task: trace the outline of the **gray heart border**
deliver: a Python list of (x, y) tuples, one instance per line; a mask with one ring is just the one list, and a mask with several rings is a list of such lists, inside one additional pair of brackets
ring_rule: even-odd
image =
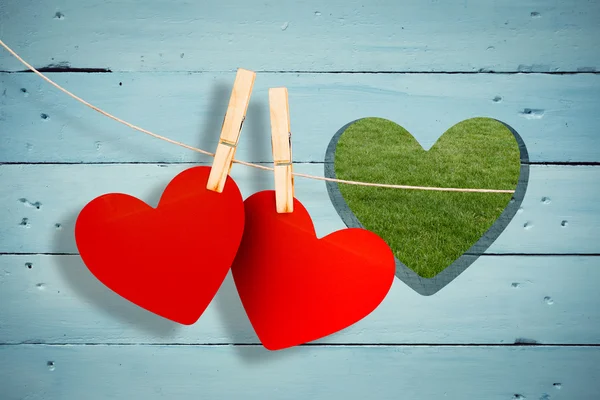
[[(433, 295), (447, 285), (463, 272), (485, 252), (504, 230), (516, 214), (522, 204), (528, 185), (530, 171), (529, 166), (529, 157), (526, 145), (519, 134), (509, 125), (501, 121), (494, 119), (508, 128), (514, 136), (518, 144), (520, 153), (520, 173), (515, 192), (509, 203), (495, 222), (476, 243), (451, 264), (433, 278), (425, 278), (420, 276), (396, 258), (396, 276), (419, 294), (426, 296)], [(364, 228), (345, 201), (339, 189), (337, 182), (326, 181), (326, 186), (331, 202), (345, 225), (350, 228)], [(324, 175), (328, 178), (336, 178), (334, 167), (335, 151), (340, 137), (351, 125), (363, 119), (361, 118), (344, 125), (332, 138), (327, 148), (324, 161)]]

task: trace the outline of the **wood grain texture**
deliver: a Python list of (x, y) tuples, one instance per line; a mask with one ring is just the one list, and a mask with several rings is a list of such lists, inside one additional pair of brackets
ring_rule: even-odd
[(215, 153), (207, 185), (207, 189), (221, 193), (223, 189), (230, 171), (250, 100), (252, 90), (256, 75), (255, 72), (242, 69), (238, 69), (236, 76), (227, 110), (225, 114), (218, 145)]
[(0, 346), (0, 383), (4, 388), (4, 400), (31, 399), (161, 399), (166, 398), (189, 399), (304, 399), (325, 400), (338, 399), (359, 400), (370, 398), (380, 400), (412, 399), (435, 400), (443, 398), (500, 400), (513, 399), (562, 399), (595, 400), (600, 387), (597, 378), (600, 373), (600, 348), (580, 347), (563, 348), (549, 347), (536, 348), (452, 347), (302, 347), (271, 353), (255, 347), (152, 346)]
[[(272, 163), (269, 119), (268, 88), (286, 86), (289, 92), (290, 118), (294, 123), (294, 161), (322, 162), (330, 139), (344, 125), (359, 118), (380, 117), (389, 119), (403, 126), (427, 149), (451, 126), (466, 119), (479, 116), (498, 119), (512, 126), (524, 140), (532, 162), (600, 162), (600, 136), (596, 133), (600, 122), (600, 75), (504, 75), (490, 74), (468, 75), (424, 74), (258, 74), (236, 155), (240, 160)], [(150, 137), (119, 124), (77, 103), (32, 74), (0, 74), (0, 117), (0, 162), (181, 162), (212, 161), (208, 157)], [(85, 99), (128, 121), (187, 144), (214, 152), (235, 77), (233, 73), (189, 74), (185, 73), (49, 74), (56, 81)]]
[[(421, 296), (397, 279), (382, 304), (365, 319), (335, 335), (322, 339), (318, 343), (379, 343), (496, 344), (531, 343), (554, 344), (600, 344), (600, 296), (596, 285), (600, 278), (600, 257), (578, 257), (482, 256), (449, 285), (433, 296)], [(107, 343), (200, 344), (259, 343), (244, 311), (230, 274), (215, 298), (198, 322), (191, 326), (181, 326), (143, 310), (113, 293), (90, 274), (78, 256), (2, 255), (0, 262), (0, 343)]]
[[(168, 180), (192, 163), (212, 163), (210, 158), (146, 137), (86, 109), (29, 73), (0, 73), (0, 163), (40, 163), (44, 165), (0, 165), (0, 398), (5, 399), (208, 398), (243, 399), (597, 399), (598, 391), (600, 328), (600, 257), (563, 254), (600, 254), (600, 166), (534, 166), (522, 209), (487, 254), (521, 253), (525, 256), (483, 256), (436, 296), (422, 297), (397, 280), (382, 305), (363, 321), (314, 345), (271, 353), (256, 345), (227, 346), (231, 343), (258, 343), (229, 277), (199, 323), (182, 328), (142, 310), (111, 292), (90, 275), (77, 255), (45, 255), (37, 253), (74, 253), (73, 223), (80, 208), (95, 196), (112, 191), (130, 192), (155, 206)], [(59, 3), (0, 0), (0, 37), (35, 66), (67, 70), (90, 68), (114, 73), (51, 73), (51, 77), (80, 96), (126, 120), (191, 145), (214, 151), (237, 67), (259, 71), (236, 158), (271, 163), (267, 88), (287, 86), (294, 129), (294, 161), (321, 163), (331, 137), (346, 123), (370, 115), (390, 119), (406, 127), (426, 149), (452, 125), (475, 116), (496, 118), (512, 126), (524, 138), (532, 163), (600, 163), (600, 53), (597, 49), (599, 1), (418, 0), (259, 2), (237, 0), (233, 2), (63, 0)], [(344, 227), (329, 200), (323, 182), (296, 179), (296, 194), (311, 213), (319, 236)], [(233, 175), (246, 197), (257, 190), (272, 189), (273, 174), (234, 165)], [(7, 53), (0, 51), (0, 71), (18, 71), (24, 68)], [(297, 171), (323, 175), (323, 164), (295, 166)], [(89, 165), (85, 163), (151, 163), (147, 165)], [(84, 165), (46, 165), (42, 163), (75, 163)]]
[[(166, 166), (162, 164), (112, 165), (0, 165), (0, 236), (0, 253), (77, 253), (72, 231), (75, 218), (85, 204), (101, 194), (113, 192), (129, 193), (156, 207), (160, 195), (168, 182), (179, 172), (194, 164), (181, 164)], [(530, 173), (530, 181), (522, 205), (522, 209), (495, 242), (488, 248), (487, 253), (520, 254), (600, 254), (600, 243), (589, 238), (600, 236), (600, 187), (600, 168), (592, 166), (544, 166), (532, 165)], [(305, 206), (311, 215), (319, 237), (345, 227), (329, 199), (324, 182), (299, 177), (295, 182), (295, 195)], [(273, 190), (273, 173), (238, 165), (232, 168), (232, 175), (245, 198), (259, 190)], [(323, 176), (323, 164), (300, 164), (295, 166), (295, 171)]]
[[(132, 0), (107, 3), (103, 0), (65, 0), (58, 4), (24, 0), (4, 0), (0, 6), (0, 22), (2, 38), (36, 66), (64, 63), (81, 68), (109, 68), (115, 71), (232, 71), (241, 66), (258, 71), (477, 71), (481, 70), (550, 72), (557, 71), (592, 71), (600, 68), (600, 57), (595, 42), (600, 33), (597, 21), (600, 5), (596, 1), (576, 0), (567, 2), (535, 0), (499, 2), (493, 0), (405, 1), (399, 6), (396, 0), (361, 1), (348, 0), (288, 2), (206, 1), (201, 2), (148, 0), (142, 3)], [(21, 70), (22, 66), (5, 53), (0, 53), (0, 70)]]
[(286, 88), (273, 88), (269, 90), (270, 115), (271, 123), (271, 139), (274, 164), (274, 182), (276, 197), (276, 205), (278, 213), (289, 213), (293, 212), (294, 207), (294, 187), (292, 148), (292, 140), (291, 125), (289, 113), (288, 92)]

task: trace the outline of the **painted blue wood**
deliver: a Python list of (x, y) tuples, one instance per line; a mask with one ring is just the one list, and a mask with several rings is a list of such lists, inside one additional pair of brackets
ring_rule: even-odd
[[(0, 165), (0, 222), (0, 253), (77, 253), (72, 231), (76, 216), (86, 203), (107, 192), (124, 192), (138, 197), (155, 206), (165, 186), (176, 174), (194, 164), (181, 164), (166, 166), (151, 164), (103, 165)], [(487, 253), (564, 254), (600, 254), (600, 244), (592, 238), (600, 236), (600, 184), (600, 168), (593, 166), (548, 166), (532, 165), (530, 173), (530, 180), (521, 210), (497, 240), (488, 248)], [(295, 182), (295, 195), (306, 207), (312, 216), (318, 236), (322, 236), (345, 227), (329, 199), (324, 182), (299, 177)], [(231, 172), (245, 198), (260, 190), (272, 190), (274, 186), (273, 173), (235, 164)], [(295, 167), (296, 171), (323, 176), (323, 164), (300, 164)]]
[(474, 347), (302, 347), (271, 353), (256, 347), (150, 346), (22, 346), (0, 346), (0, 379), (6, 400), (29, 399), (84, 399), (88, 400), (121, 399), (247, 399), (252, 400), (275, 399), (287, 400), (306, 399), (323, 400), (340, 399), (357, 400), (370, 399), (385, 400), (408, 399), (438, 400), (443, 398), (500, 400), (513, 399), (560, 399), (595, 400), (600, 389), (597, 378), (600, 373), (600, 347), (532, 347), (526, 348)]
[[(0, 163), (45, 163), (148, 162), (166, 165), (0, 165), (0, 253), (17, 253), (0, 255), (0, 344), (0, 399), (210, 398), (287, 399), (441, 399), (597, 399), (598, 350), (599, 328), (598, 257), (564, 256), (531, 256), (538, 253), (598, 253), (600, 167), (534, 166), (523, 209), (489, 251), (495, 253), (523, 253), (527, 256), (484, 256), (436, 296), (422, 297), (396, 280), (384, 303), (361, 323), (319, 342), (338, 346), (301, 347), (271, 354), (259, 347), (217, 345), (229, 343), (257, 343), (229, 277), (202, 319), (192, 327), (177, 327), (131, 305), (105, 288), (89, 274), (76, 256), (29, 255), (24, 253), (75, 251), (71, 228), (78, 209), (93, 197), (110, 190), (128, 191), (154, 204), (168, 179), (187, 165), (167, 165), (172, 162), (206, 162), (210, 159), (135, 133), (83, 108), (30, 74), (0, 73)], [(370, 1), (344, 0), (265, 3), (239, 0), (231, 2), (63, 0), (60, 4), (27, 0), (0, 1), (0, 37), (37, 66), (113, 69), (113, 74), (51, 74), (53, 78), (94, 103), (140, 125), (207, 150), (214, 150), (236, 67), (260, 71), (237, 155), (243, 160), (271, 162), (266, 88), (283, 85), (289, 87), (295, 162), (321, 162), (331, 136), (349, 120), (377, 115), (404, 125), (427, 149), (451, 125), (476, 115), (497, 118), (513, 126), (525, 140), (532, 162), (600, 162), (600, 76), (598, 2), (582, 0), (467, 1)], [(327, 198), (324, 183), (296, 179), (297, 193), (312, 214), (319, 236), (344, 227)], [(272, 186), (272, 174), (235, 166), (234, 175), (246, 195)], [(23, 69), (10, 55), (0, 50), (0, 71)], [(297, 170), (322, 175), (323, 165), (297, 165)], [(431, 74), (431, 72), (514, 72), (519, 74)], [(338, 74), (332, 72), (426, 72), (414, 74)], [(573, 75), (525, 74), (526, 72), (577, 72)], [(168, 344), (208, 343), (212, 346), (162, 346)], [(508, 346), (538, 342), (557, 346)]]
[[(600, 162), (600, 136), (596, 133), (600, 122), (600, 75), (589, 74), (569, 75), (505, 75), (489, 74), (467, 75), (427, 74), (265, 74), (258, 73), (236, 156), (245, 161), (272, 161), (267, 91), (269, 87), (288, 86), (295, 161), (322, 162), (330, 139), (341, 127), (358, 118), (375, 116), (392, 120), (408, 129), (425, 148), (429, 148), (451, 126), (471, 117), (489, 117), (501, 120), (516, 129), (526, 143), (531, 162)], [(163, 142), (127, 128), (77, 103), (32, 74), (0, 74), (0, 127), (0, 162), (184, 162), (208, 161), (208, 157)], [(214, 152), (234, 80), (234, 73), (189, 74), (185, 73), (121, 73), (117, 74), (48, 74), (54, 79), (85, 99), (133, 123), (191, 145)]]
[[(597, 22), (600, 6), (596, 1), (527, 0), (498, 2), (493, 0), (439, 0), (376, 1), (342, 0), (289, 2), (233, 1), (206, 0), (201, 2), (181, 0), (165, 2), (160, 0), (107, 2), (103, 0), (64, 0), (58, 3), (23, 0), (3, 0), (0, 9), (1, 37), (38, 66), (67, 63), (74, 67), (109, 68), (116, 71), (214, 71), (233, 70), (241, 65), (260, 71), (476, 71), (483, 70), (506, 71), (589, 71), (600, 69), (600, 57), (595, 39), (600, 36), (600, 27)], [(21, 64), (0, 52), (0, 70), (22, 70)]]
[[(598, 257), (485, 256), (480, 258), (453, 282), (433, 296), (421, 296), (397, 279), (382, 304), (368, 317), (339, 333), (323, 339), (318, 343), (407, 344), (431, 343), (444, 344), (484, 344), (507, 345), (519, 343), (566, 344), (600, 344), (600, 294), (597, 289), (600, 273)], [(113, 293), (89, 273), (78, 256), (5, 255), (0, 258), (0, 343), (80, 343), (224, 344), (231, 343), (259, 343), (244, 311), (230, 275), (225, 281), (214, 300), (196, 324), (189, 326), (178, 325), (141, 309)]]

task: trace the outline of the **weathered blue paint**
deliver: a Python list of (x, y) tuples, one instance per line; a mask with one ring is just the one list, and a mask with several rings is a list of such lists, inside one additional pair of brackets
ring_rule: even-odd
[[(77, 253), (73, 235), (73, 226), (77, 214), (87, 202), (104, 193), (124, 192), (138, 197), (155, 206), (166, 185), (177, 173), (193, 164), (111, 164), (101, 165), (0, 165), (0, 222), (0, 252), (53, 253)], [(487, 253), (518, 254), (599, 254), (598, 242), (592, 238), (600, 236), (600, 190), (600, 168), (593, 166), (559, 166), (531, 165), (528, 189), (520, 210), (498, 239), (488, 248)], [(306, 207), (312, 216), (317, 233), (320, 237), (345, 227), (330, 200), (324, 182), (298, 177), (295, 181), (295, 195)], [(274, 189), (272, 173), (234, 164), (231, 174), (245, 198), (257, 191)], [(323, 164), (296, 164), (295, 171), (322, 176)], [(21, 201), (42, 203), (39, 209)], [(54, 226), (60, 222), (62, 229), (58, 232)], [(28, 226), (20, 224), (26, 217)], [(562, 226), (562, 221), (567, 221), (568, 226)]]
[[(600, 122), (600, 74), (551, 75), (527, 74), (508, 75), (490, 74), (264, 74), (258, 73), (236, 156), (245, 161), (272, 162), (268, 97), (268, 87), (288, 86), (295, 162), (323, 162), (328, 142), (340, 128), (355, 119), (374, 116), (388, 119), (403, 125), (427, 150), (451, 126), (471, 117), (491, 117), (509, 124), (523, 137), (532, 162), (600, 162), (600, 136), (596, 133)], [(108, 119), (69, 98), (32, 74), (0, 74), (0, 87), (6, 89), (6, 96), (0, 96), (0, 133), (0, 159), (5, 162), (181, 162), (209, 161), (208, 157), (152, 138)], [(235, 73), (166, 73), (68, 74), (50, 73), (50, 77), (82, 97), (124, 119), (163, 135), (211, 151), (215, 150)]]
[[(483, 344), (508, 345), (525, 340), (546, 344), (600, 344), (600, 321), (597, 317), (600, 301), (597, 289), (600, 272), (597, 257), (567, 256), (483, 256), (453, 282), (433, 296), (425, 297), (416, 293), (399, 280), (395, 280), (390, 292), (379, 308), (365, 319), (343, 331), (318, 341), (323, 344), (361, 343), (366, 344)], [(5, 343), (40, 343), (55, 344), (113, 343), (191, 344), (195, 343), (244, 344), (259, 343), (244, 312), (232, 280), (229, 276), (216, 297), (200, 320), (192, 326), (180, 326), (137, 307), (110, 291), (90, 274), (77, 255), (0, 255), (0, 336)]]
[[(68, 64), (73, 67), (108, 68), (115, 71), (233, 71), (241, 66), (258, 71), (417, 71), (432, 72), (477, 71), (539, 72), (600, 70), (600, 54), (597, 50), (596, 38), (600, 37), (600, 27), (597, 22), (600, 4), (593, 0), (516, 0), (500, 2), (493, 0), (391, 0), (366, 1), (362, 0), (249, 1), (241, 0), (232, 1), (206, 0), (202, 2), (147, 0), (142, 5), (136, 0), (124, 0), (108, 3), (104, 0), (63, 0), (59, 3), (24, 0), (3, 0), (0, 6), (0, 23), (3, 39), (17, 48), (36, 66)], [(23, 66), (0, 52), (0, 70), (22, 70)]]
[[(344, 331), (311, 345), (271, 354), (259, 347), (224, 347), (220, 345), (257, 343), (229, 277), (202, 319), (191, 327), (175, 326), (126, 302), (95, 281), (76, 255), (55, 255), (76, 252), (71, 230), (78, 210), (91, 198), (107, 191), (128, 192), (154, 204), (167, 181), (184, 167), (210, 159), (129, 130), (77, 104), (30, 73), (0, 73), (0, 163), (16, 163), (0, 166), (0, 399), (210, 398), (287, 399), (456, 399), (595, 399), (599, 391), (600, 295), (596, 288), (600, 272), (600, 134), (600, 56), (595, 39), (600, 36), (600, 2), (582, 0), (466, 1), (369, 1), (347, 0), (263, 3), (258, 1), (144, 1), (64, 0), (59, 4), (26, 0), (0, 1), (0, 37), (38, 67), (110, 69), (110, 73), (51, 73), (52, 78), (86, 99), (134, 123), (195, 146), (214, 150), (236, 67), (259, 70), (237, 157), (249, 161), (271, 161), (267, 88), (284, 85), (289, 88), (296, 171), (321, 175), (326, 145), (337, 130), (354, 119), (373, 116), (390, 119), (407, 128), (426, 149), (450, 126), (473, 116), (493, 117), (514, 127), (526, 143), (532, 164), (529, 185), (521, 210), (484, 255), (447, 287), (429, 298), (418, 295), (396, 280), (388, 297), (369, 317)], [(324, 182), (296, 179), (296, 194), (311, 212), (319, 236), (344, 227), (329, 200)], [(232, 173), (245, 195), (272, 187), (272, 174), (235, 166)], [(0, 71), (15, 71), (23, 68), (5, 52), (0, 52)]]
[(22, 345), (0, 347), (0, 376), (8, 374), (13, 378), (3, 386), (8, 400), (25, 398), (36, 399), (155, 399), (170, 398), (209, 399), (247, 399), (252, 400), (275, 399), (291, 400), (304, 399), (324, 400), (339, 399), (357, 400), (370, 399), (384, 400), (411, 399), (483, 399), (490, 400), (523, 399), (570, 399), (597, 400), (597, 386), (591, 384), (600, 372), (600, 347), (510, 347), (402, 346), (384, 347), (362, 346), (332, 347), (301, 347), (270, 353), (261, 347), (181, 346), (43, 346)]

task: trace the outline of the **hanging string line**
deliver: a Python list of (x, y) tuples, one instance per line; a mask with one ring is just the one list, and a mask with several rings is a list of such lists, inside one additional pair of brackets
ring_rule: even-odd
[[(165, 137), (135, 125), (111, 114), (95, 106), (81, 98), (59, 85), (32, 66), (23, 59), (0, 39), (0, 45), (30, 70), (48, 83), (67, 95), (86, 106), (115, 121), (135, 130), (175, 145), (203, 154), (214, 157), (214, 153)], [(455, 192), (499, 193), (514, 193), (514, 190), (482, 189), (433, 187), (402, 185), (373, 183), (338, 179), (293, 172), (294, 176), (318, 180), (354, 185), (386, 188), (416, 190)], [(234, 159), (233, 162), (239, 164), (263, 170), (273, 171), (273, 167), (269, 167), (240, 160)]]

